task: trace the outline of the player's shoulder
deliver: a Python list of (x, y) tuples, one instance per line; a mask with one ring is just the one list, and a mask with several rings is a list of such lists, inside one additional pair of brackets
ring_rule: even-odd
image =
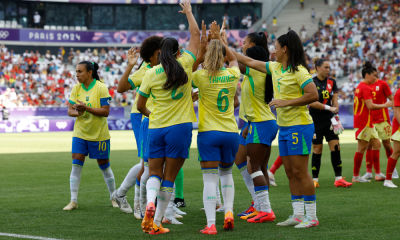
[(378, 82), (381, 86), (388, 86), (389, 88), (389, 85), (386, 81), (379, 79)]
[(299, 70), (294, 73), (297, 74), (309, 74), (309, 72), (306, 67), (305, 67), (302, 65), (298, 65), (297, 68)]

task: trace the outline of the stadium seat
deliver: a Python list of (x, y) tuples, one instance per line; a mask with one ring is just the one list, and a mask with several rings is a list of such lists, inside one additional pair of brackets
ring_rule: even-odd
[(69, 30), (75, 30), (75, 27), (73, 26), (69, 26)]
[(81, 29), (81, 27), (79, 26), (75, 26), (75, 30), (76, 30), (80, 31)]
[(63, 26), (63, 30), (69, 30), (69, 27), (67, 26)]
[(84, 31), (88, 30), (86, 26), (83, 26), (80, 28)]
[(2, 21), (0, 21), (0, 28), (4, 28), (5, 27), (5, 23), (2, 19)]
[(44, 29), (46, 30), (50, 30), (50, 26), (48, 25), (44, 25)]
[(23, 27), (20, 23), (19, 25), (18, 23), (17, 28), (23, 28)]
[(56, 26), (52, 25), (50, 27), (51, 30), (57, 30)]
[(63, 27), (61, 26), (57, 26), (57, 30), (63, 30)]

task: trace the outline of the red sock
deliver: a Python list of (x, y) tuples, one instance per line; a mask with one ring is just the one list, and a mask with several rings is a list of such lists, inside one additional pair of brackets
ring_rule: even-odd
[(388, 162), (386, 174), (386, 180), (392, 180), (392, 174), (396, 166), (397, 162), (398, 161), (394, 159), (390, 157), (389, 156)]
[(278, 157), (272, 166), (270, 170), (271, 173), (275, 174), (276, 170), (279, 169), (282, 164), (282, 161), (281, 156), (278, 156)]
[(373, 165), (375, 172), (375, 174), (379, 174), (381, 173), (380, 168), (380, 160), (379, 162), (380, 154), (380, 150), (372, 150)]
[(386, 151), (386, 155), (388, 159), (390, 158), (393, 152), (393, 151), (392, 147), (389, 151), (387, 149)]
[(356, 152), (354, 157), (354, 161), (353, 176), (359, 176), (359, 174), (363, 158), (363, 153)]
[(372, 173), (373, 162), (372, 155), (372, 149), (367, 149), (366, 156), (366, 165), (367, 173)]

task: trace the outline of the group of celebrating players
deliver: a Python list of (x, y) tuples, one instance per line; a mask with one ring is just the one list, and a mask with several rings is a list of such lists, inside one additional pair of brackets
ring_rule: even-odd
[[(223, 228), (228, 230), (234, 228), (233, 206), (235, 191), (232, 173), (233, 162), (236, 164), (253, 199), (252, 205), (238, 216), (250, 223), (272, 222), (276, 218), (269, 200), (269, 185), (275, 185), (274, 173), (283, 163), (289, 182), (292, 200), (293, 212), (286, 221), (276, 224), (280, 226), (293, 226), (297, 228), (307, 228), (319, 225), (316, 210), (315, 187), (319, 187), (318, 178), (321, 161), (323, 136), (329, 143), (336, 187), (349, 187), (353, 184), (343, 180), (338, 135), (343, 131), (338, 114), (338, 90), (335, 81), (329, 77), (329, 61), (315, 58), (317, 76), (313, 78), (309, 73), (301, 40), (295, 32), (290, 31), (276, 39), (274, 55), (277, 62), (268, 61), (270, 56), (265, 33), (251, 33), (246, 36), (243, 45), (243, 56), (229, 49), (225, 29), (213, 22), (208, 34), (203, 21), (201, 32), (192, 13), (190, 1), (186, 0), (181, 3), (182, 13), (187, 16), (191, 37), (185, 52), (181, 52), (177, 40), (170, 37), (151, 36), (144, 41), (140, 49), (131, 48), (128, 52), (128, 66), (118, 85), (118, 91), (123, 92), (136, 89), (137, 94), (131, 115), (131, 121), (141, 161), (130, 170), (120, 187), (116, 190), (114, 176), (109, 163), (110, 137), (106, 118), (109, 113), (109, 102), (111, 98), (105, 85), (99, 81), (98, 64), (85, 61), (76, 65), (76, 74), (79, 84), (75, 85), (70, 95), (68, 115), (77, 118), (74, 126), (72, 146), (72, 169), (70, 177), (71, 201), (63, 210), (78, 209), (77, 198), (82, 168), (86, 157), (97, 160), (108, 188), (112, 204), (128, 214), (134, 212), (135, 217), (142, 220), (141, 229), (148, 234), (164, 234), (170, 231), (161, 224), (182, 224), (176, 219), (186, 215), (178, 207), (183, 205), (183, 164), (188, 157), (192, 136), (192, 123), (197, 121), (193, 105), (193, 101), (199, 101), (198, 157), (203, 175), (203, 201), (208, 225), (200, 232), (204, 234), (216, 234), (216, 209), (225, 212)], [(358, 147), (354, 160), (354, 171), (353, 182), (365, 182), (372, 177), (372, 164), (374, 168), (376, 181), (385, 179), (379, 168), (379, 136), (383, 139), (389, 162), (384, 186), (396, 187), (391, 180), (400, 151), (400, 135), (397, 131), (400, 124), (395, 119), (393, 132), (394, 152), (390, 146), (390, 122), (387, 108), (392, 106), (392, 102), (386, 102), (386, 98), (393, 99), (386, 83), (377, 79), (377, 70), (368, 62), (362, 71), (364, 81), (357, 87), (354, 106), (356, 135)], [(240, 104), (236, 92), (241, 73), (245, 75), (242, 84), (242, 101), (240, 105), (240, 117), (246, 123), (239, 135), (234, 110)], [(269, 172), (268, 165), (272, 143), (279, 130), (279, 156)], [(135, 186), (135, 201), (133, 211), (126, 199), (127, 190)], [(367, 174), (362, 177), (358, 176), (365, 149), (367, 152)], [(400, 94), (395, 94), (394, 101), (395, 117), (400, 118)], [(143, 61), (138, 71), (129, 76), (140, 55)], [(312, 149), (312, 178), (308, 171), (308, 159)], [(219, 180), (224, 204), (220, 206)], [(271, 108), (276, 109), (277, 117), (271, 112)]]

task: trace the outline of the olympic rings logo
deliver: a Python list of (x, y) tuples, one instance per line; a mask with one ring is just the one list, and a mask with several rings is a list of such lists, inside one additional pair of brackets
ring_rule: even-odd
[(9, 36), (9, 32), (7, 31), (0, 31), (0, 39), (5, 39)]

